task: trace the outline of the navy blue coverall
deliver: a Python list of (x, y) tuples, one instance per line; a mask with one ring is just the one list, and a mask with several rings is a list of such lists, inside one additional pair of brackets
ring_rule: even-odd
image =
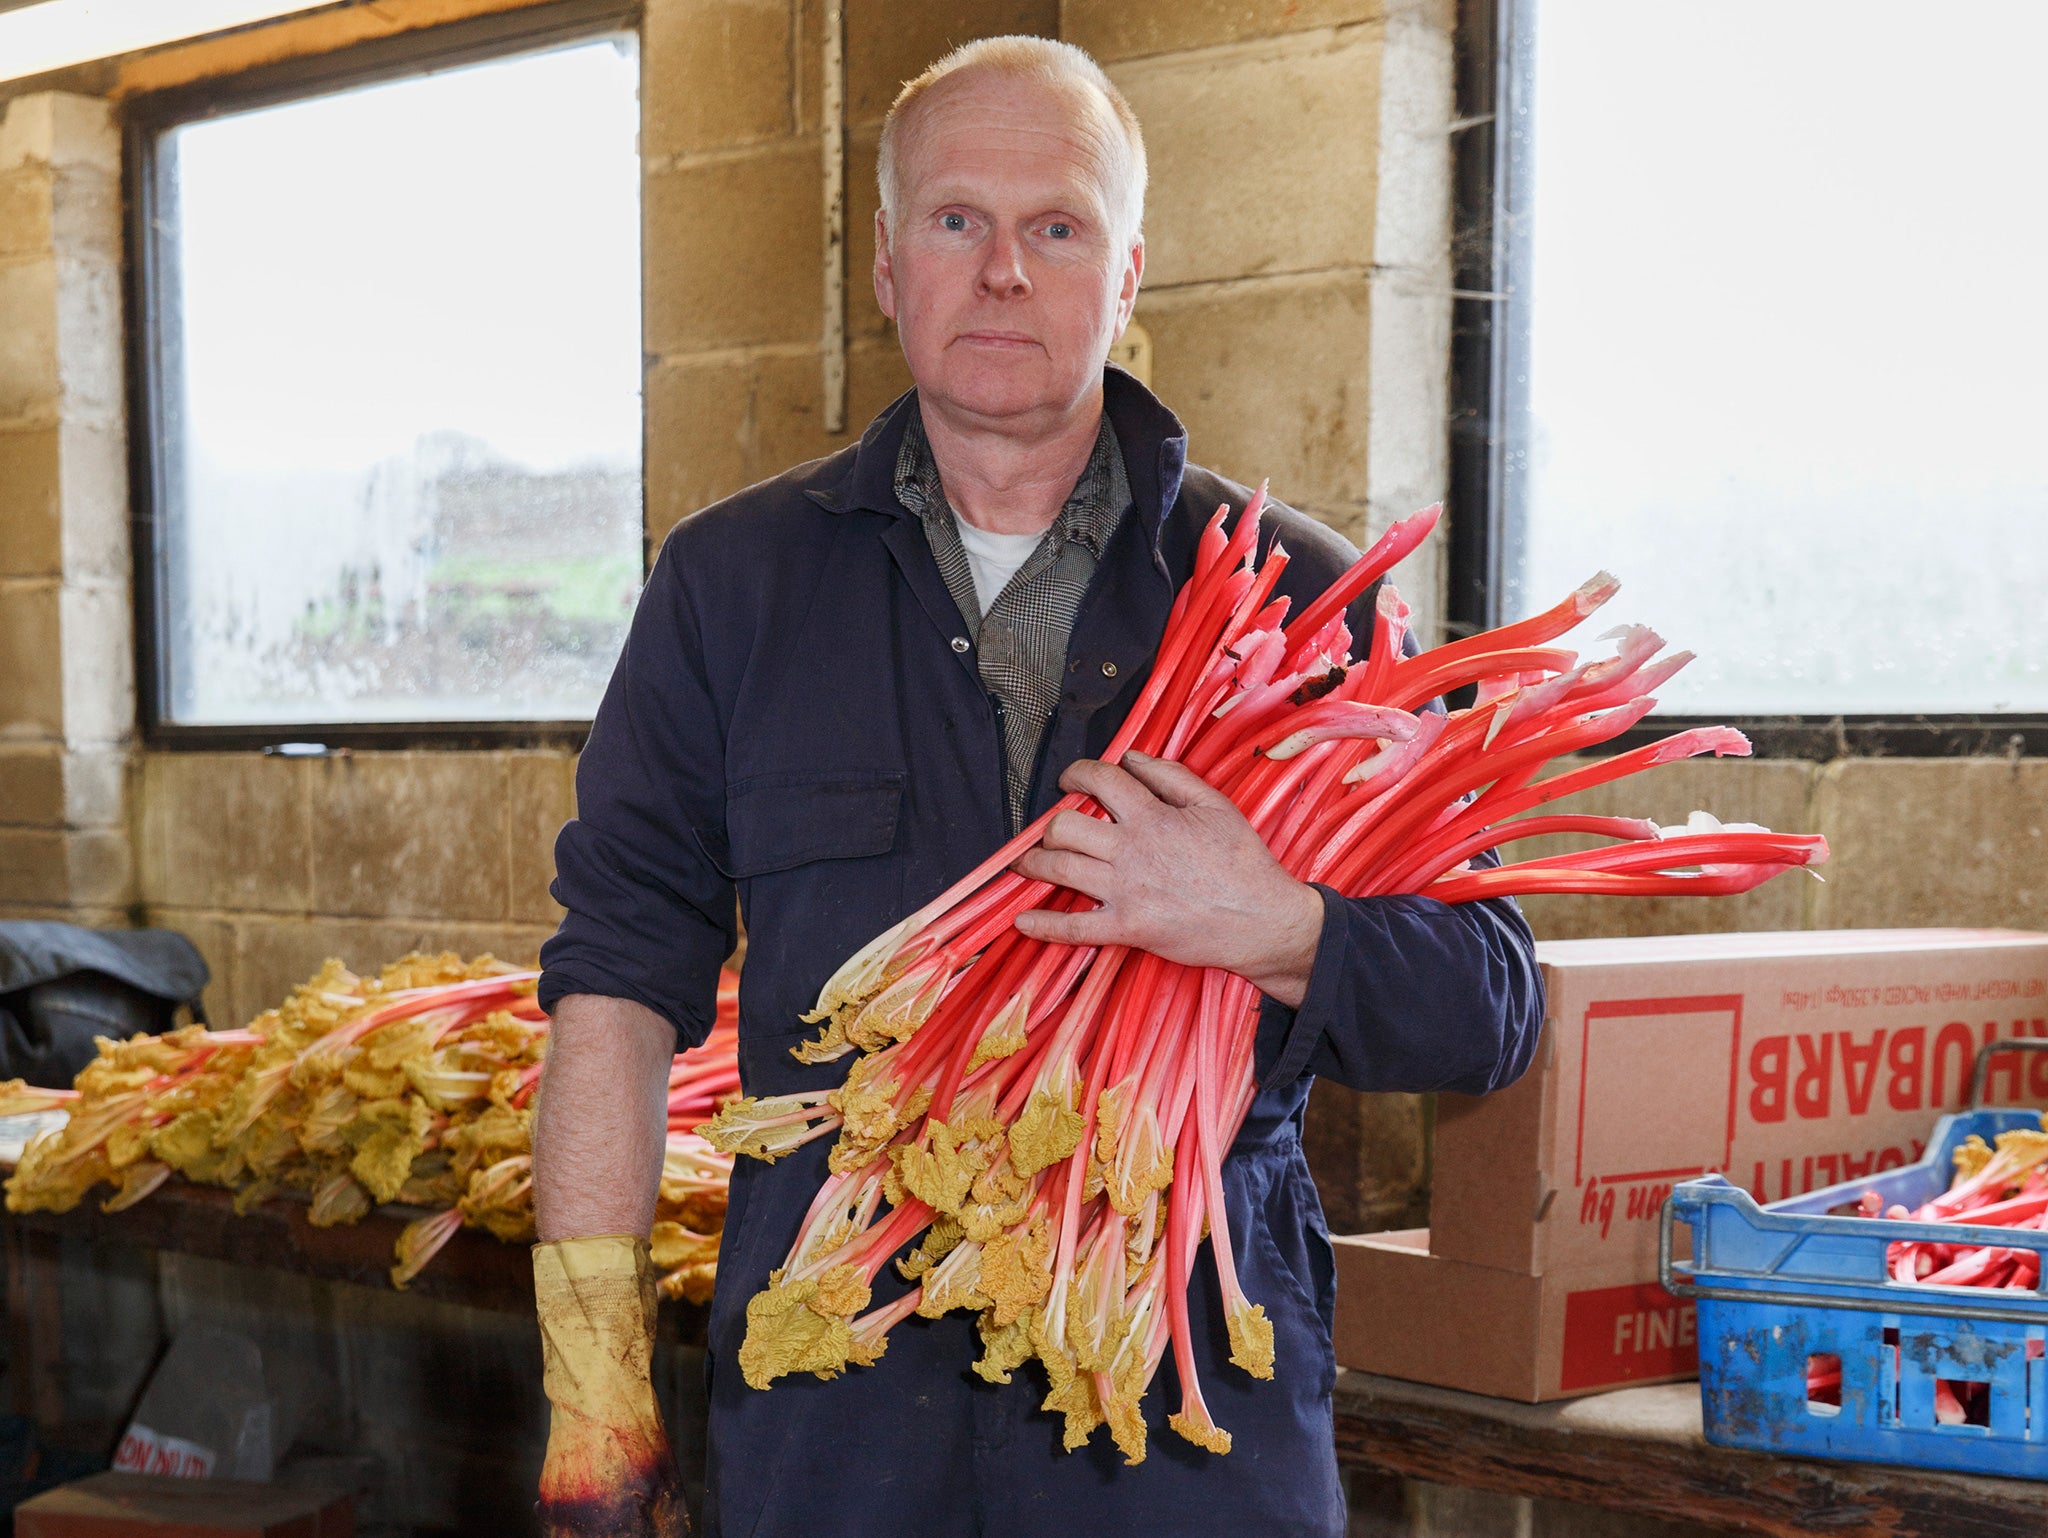
[[(848, 1061), (804, 1067), (788, 1051), (814, 1031), (797, 1020), (845, 957), (982, 860), (1007, 837), (1001, 732), (961, 618), (915, 518), (895, 500), (893, 470), (913, 392), (886, 409), (855, 446), (751, 488), (684, 521), (663, 544), (577, 771), (578, 816), (559, 836), (554, 894), (568, 914), (543, 953), (542, 1004), (581, 992), (636, 1000), (672, 1021), (684, 1048), (710, 1029), (717, 969), (734, 944), (734, 889), (750, 937), (740, 996), (740, 1064), (747, 1092), (762, 1096), (836, 1084)], [(877, 1366), (749, 1389), (735, 1367), (747, 1301), (783, 1261), (823, 1174), (829, 1138), (775, 1164), (737, 1161), (708, 1332), (710, 1438), (705, 1526), (712, 1538), (800, 1535), (1340, 1534), (1345, 1519), (1332, 1442), (1334, 1259), (1298, 1137), (1311, 1079), (1320, 1073), (1357, 1089), (1486, 1092), (1519, 1076), (1535, 1044), (1543, 1003), (1529, 930), (1510, 900), (1453, 907), (1416, 897), (1347, 901), (1325, 891), (1325, 928), (1301, 1008), (1264, 1004), (1256, 1060), (1261, 1089), (1223, 1173), (1242, 1286), (1275, 1323), (1277, 1377), (1260, 1383), (1230, 1365), (1213, 1269), (1199, 1256), (1190, 1312), (1207, 1404), (1235, 1443), (1226, 1457), (1195, 1449), (1164, 1425), (1180, 1398), (1170, 1354), (1145, 1401), (1151, 1452), (1141, 1467), (1125, 1467), (1103, 1430), (1080, 1452), (1061, 1451), (1061, 1417), (1037, 1410), (1046, 1385), (1035, 1361), (999, 1387), (968, 1371), (980, 1352), (969, 1315), (903, 1321)], [(1073, 627), (1064, 693), (1046, 731), (1028, 810), (1045, 810), (1068, 763), (1102, 752), (1136, 697), (1203, 525), (1223, 500), (1240, 510), (1247, 491), (1185, 461), (1185, 429), (1147, 389), (1112, 367), (1104, 392), (1135, 500), (1100, 560)], [(1292, 558), (1281, 585), (1298, 612), (1356, 557), (1348, 541), (1302, 515), (1269, 503), (1260, 545), (1280, 537)], [(876, 1282), (877, 1305), (907, 1287), (889, 1267)], [(1370, 594), (1353, 611), (1354, 634), (1369, 637)]]

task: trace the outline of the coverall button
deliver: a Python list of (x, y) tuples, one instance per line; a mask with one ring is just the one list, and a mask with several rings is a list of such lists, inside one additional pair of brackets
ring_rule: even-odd
[(952, 650), (957, 654), (965, 654), (970, 648), (970, 642), (963, 636), (955, 636), (950, 643)]
[(1107, 661), (1102, 664), (1101, 671), (1105, 677), (1112, 678), (1116, 677), (1118, 672), (1117, 665), (1113, 662)]

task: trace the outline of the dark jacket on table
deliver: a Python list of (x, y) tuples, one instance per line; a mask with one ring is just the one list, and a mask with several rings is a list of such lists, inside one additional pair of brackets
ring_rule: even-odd
[[(740, 1069), (752, 1095), (832, 1086), (849, 1060), (805, 1067), (789, 1055), (822, 983), (856, 948), (951, 884), (1006, 839), (1002, 738), (973, 650), (917, 520), (898, 504), (891, 481), (912, 393), (885, 410), (856, 445), (747, 490), (681, 523), (662, 546), (577, 772), (578, 817), (559, 836), (554, 894), (568, 914), (543, 952), (542, 1004), (575, 992), (634, 999), (671, 1020), (683, 1049), (711, 1028), (717, 968), (734, 945), (734, 889), (750, 937), (740, 996)], [(1256, 1063), (1261, 1089), (1223, 1172), (1243, 1288), (1275, 1322), (1277, 1377), (1260, 1383), (1230, 1365), (1213, 1270), (1201, 1255), (1189, 1305), (1206, 1400), (1235, 1447), (1222, 1457), (1193, 1448), (1164, 1425), (1180, 1399), (1170, 1353), (1145, 1400), (1151, 1451), (1142, 1467), (1124, 1467), (1105, 1433), (1068, 1455), (1035, 1362), (998, 1387), (970, 1373), (979, 1347), (968, 1315), (903, 1322), (880, 1363), (833, 1380), (781, 1379), (765, 1393), (744, 1386), (735, 1365), (747, 1301), (785, 1257), (823, 1173), (828, 1137), (771, 1166), (742, 1157), (735, 1169), (709, 1330), (710, 1452), (705, 1528), (714, 1538), (790, 1534), (1340, 1534), (1345, 1520), (1331, 1437), (1333, 1258), (1298, 1136), (1313, 1075), (1365, 1090), (1488, 1092), (1518, 1077), (1534, 1049), (1543, 1003), (1529, 929), (1510, 900), (1451, 907), (1423, 897), (1345, 900), (1325, 891), (1325, 928), (1302, 1007), (1263, 1006)], [(1137, 696), (1202, 527), (1221, 501), (1241, 510), (1247, 490), (1186, 462), (1186, 431), (1151, 393), (1112, 367), (1104, 391), (1135, 501), (1108, 544), (1073, 625), (1065, 690), (1044, 736), (1027, 815), (1049, 807), (1068, 763), (1102, 752)], [(1281, 539), (1292, 558), (1279, 587), (1299, 611), (1356, 558), (1351, 544), (1317, 522), (1269, 502), (1259, 545)], [(1352, 609), (1358, 646), (1370, 635), (1370, 593)], [(884, 1268), (877, 1305), (908, 1286)]]

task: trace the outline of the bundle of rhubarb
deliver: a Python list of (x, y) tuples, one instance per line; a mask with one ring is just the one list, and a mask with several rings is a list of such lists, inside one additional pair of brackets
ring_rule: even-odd
[[(404, 1287), (461, 1226), (476, 1226), (514, 1243), (533, 1239), (530, 1122), (549, 1026), (534, 997), (537, 972), (447, 955), (411, 955), (364, 979), (334, 960), (242, 1031), (210, 1031), (200, 1026), (101, 1044), (68, 1092), (0, 1084), (0, 1115), (63, 1108), (69, 1120), (31, 1141), (5, 1189), (10, 1211), (70, 1210), (97, 1184), (115, 1186), (103, 1209), (118, 1211), (144, 1199), (173, 1175), (233, 1190), (241, 1212), (284, 1190), (304, 1195), (315, 1226), (353, 1223), (383, 1202), (436, 1209), (400, 1234), (392, 1281)], [(737, 1093), (736, 982), (721, 987), (719, 1021), (704, 1048), (676, 1059), (670, 1079), (670, 1130), (654, 1244), (665, 1292), (708, 1299), (731, 1161), (688, 1129)]]
[[(1183, 1398), (1170, 1426), (1200, 1447), (1228, 1451), (1198, 1383), (1186, 1294), (1204, 1236), (1220, 1283), (1233, 1364), (1258, 1378), (1274, 1373), (1272, 1325), (1236, 1281), (1220, 1168), (1255, 1095), (1252, 1060), (1258, 998), (1244, 979), (1114, 947), (1094, 950), (1026, 940), (1012, 922), (1026, 908), (1078, 909), (1089, 901), (1007, 869), (1041, 835), (1042, 818), (936, 900), (864, 946), (826, 983), (810, 1021), (824, 1028), (796, 1052), (807, 1063), (859, 1053), (840, 1087), (733, 1103), (704, 1130), (719, 1147), (770, 1160), (836, 1132), (827, 1176), (783, 1265), (749, 1304), (740, 1368), (750, 1384), (874, 1363), (903, 1318), (974, 1309), (985, 1351), (974, 1371), (1000, 1383), (1030, 1357), (1042, 1364), (1071, 1449), (1105, 1423), (1129, 1462), (1145, 1456), (1140, 1399), (1170, 1349)], [(1826, 856), (1822, 840), (1723, 826), (1703, 814), (1676, 830), (1633, 819), (1526, 813), (1583, 788), (1701, 752), (1745, 754), (1747, 741), (1729, 729), (1696, 730), (1544, 780), (1546, 763), (1617, 737), (1651, 710), (1651, 692), (1686, 662), (1640, 626), (1619, 631), (1616, 655), (1588, 663), (1550, 642), (1582, 623), (1617, 587), (1605, 574), (1539, 616), (1404, 660), (1408, 607), (1383, 584), (1364, 660), (1354, 660), (1345, 609), (1429, 534), (1436, 509), (1402, 522), (1298, 617), (1273, 593), (1288, 559), (1279, 548), (1257, 561), (1258, 499), (1227, 532), (1227, 509), (1208, 525), (1138, 701), (1104, 756), (1113, 763), (1127, 748), (1181, 762), (1231, 798), (1290, 872), (1354, 896), (1419, 892), (1450, 902), (1530, 892), (1735, 893)], [(1510, 841), (1562, 832), (1616, 841), (1592, 851), (1475, 869), (1474, 857)], [(908, 1291), (872, 1307), (877, 1276), (896, 1257)], [(1442, 715), (1429, 702), (1463, 686), (1477, 686), (1472, 707)], [(1093, 800), (1069, 795), (1054, 809), (1106, 817)]]

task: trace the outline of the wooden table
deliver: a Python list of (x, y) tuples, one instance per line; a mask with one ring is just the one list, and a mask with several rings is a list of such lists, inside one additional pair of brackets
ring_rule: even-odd
[[(242, 1266), (261, 1267), (390, 1292), (395, 1240), (406, 1224), (424, 1212), (396, 1207), (380, 1207), (356, 1224), (317, 1229), (309, 1222), (306, 1202), (279, 1195), (238, 1216), (230, 1193), (173, 1179), (138, 1205), (111, 1216), (98, 1208), (104, 1187), (68, 1213), (0, 1213), (0, 1245), (4, 1245), (10, 1361), (16, 1366), (15, 1409), (48, 1426), (63, 1421), (61, 1295), (58, 1280), (58, 1245), (63, 1238), (181, 1253)], [(499, 1241), (478, 1230), (459, 1230), (408, 1288), (406, 1293), (530, 1316), (534, 1305), (528, 1247)], [(699, 1305), (664, 1303), (662, 1336), (690, 1345), (702, 1344), (707, 1311)]]
[(1711, 1446), (1704, 1441), (1697, 1383), (1660, 1385), (1535, 1406), (1353, 1372), (1340, 1372), (1336, 1390), (1336, 1439), (1340, 1463), (1453, 1486), (1577, 1502), (1635, 1516), (1784, 1538), (2007, 1538), (2048, 1533), (2048, 1482), (1968, 1476), (1880, 1465), (1799, 1459)]
[[(1536, 1406), (1343, 1371), (1336, 1387), (1336, 1444), (1344, 1465), (1453, 1486), (1576, 1502), (1625, 1514), (1779, 1538), (2001, 1538), (2048, 1533), (2048, 1484), (1859, 1464), (1821, 1462), (1711, 1447), (1703, 1440), (1696, 1384), (1661, 1385)], [(63, 1236), (170, 1251), (388, 1291), (395, 1236), (416, 1213), (382, 1208), (355, 1225), (318, 1230), (307, 1221), (305, 1204), (279, 1196), (238, 1217), (228, 1193), (173, 1181), (134, 1208), (107, 1216), (92, 1199), (67, 1214), (7, 1214), (0, 1218), (8, 1276), (8, 1315), (19, 1408), (48, 1423), (62, 1416), (57, 1247)], [(533, 1289), (527, 1250), (467, 1229), (458, 1233), (410, 1287), (412, 1293), (494, 1310), (530, 1313)], [(686, 1304), (666, 1304), (662, 1332), (691, 1345), (702, 1343), (706, 1310)]]

